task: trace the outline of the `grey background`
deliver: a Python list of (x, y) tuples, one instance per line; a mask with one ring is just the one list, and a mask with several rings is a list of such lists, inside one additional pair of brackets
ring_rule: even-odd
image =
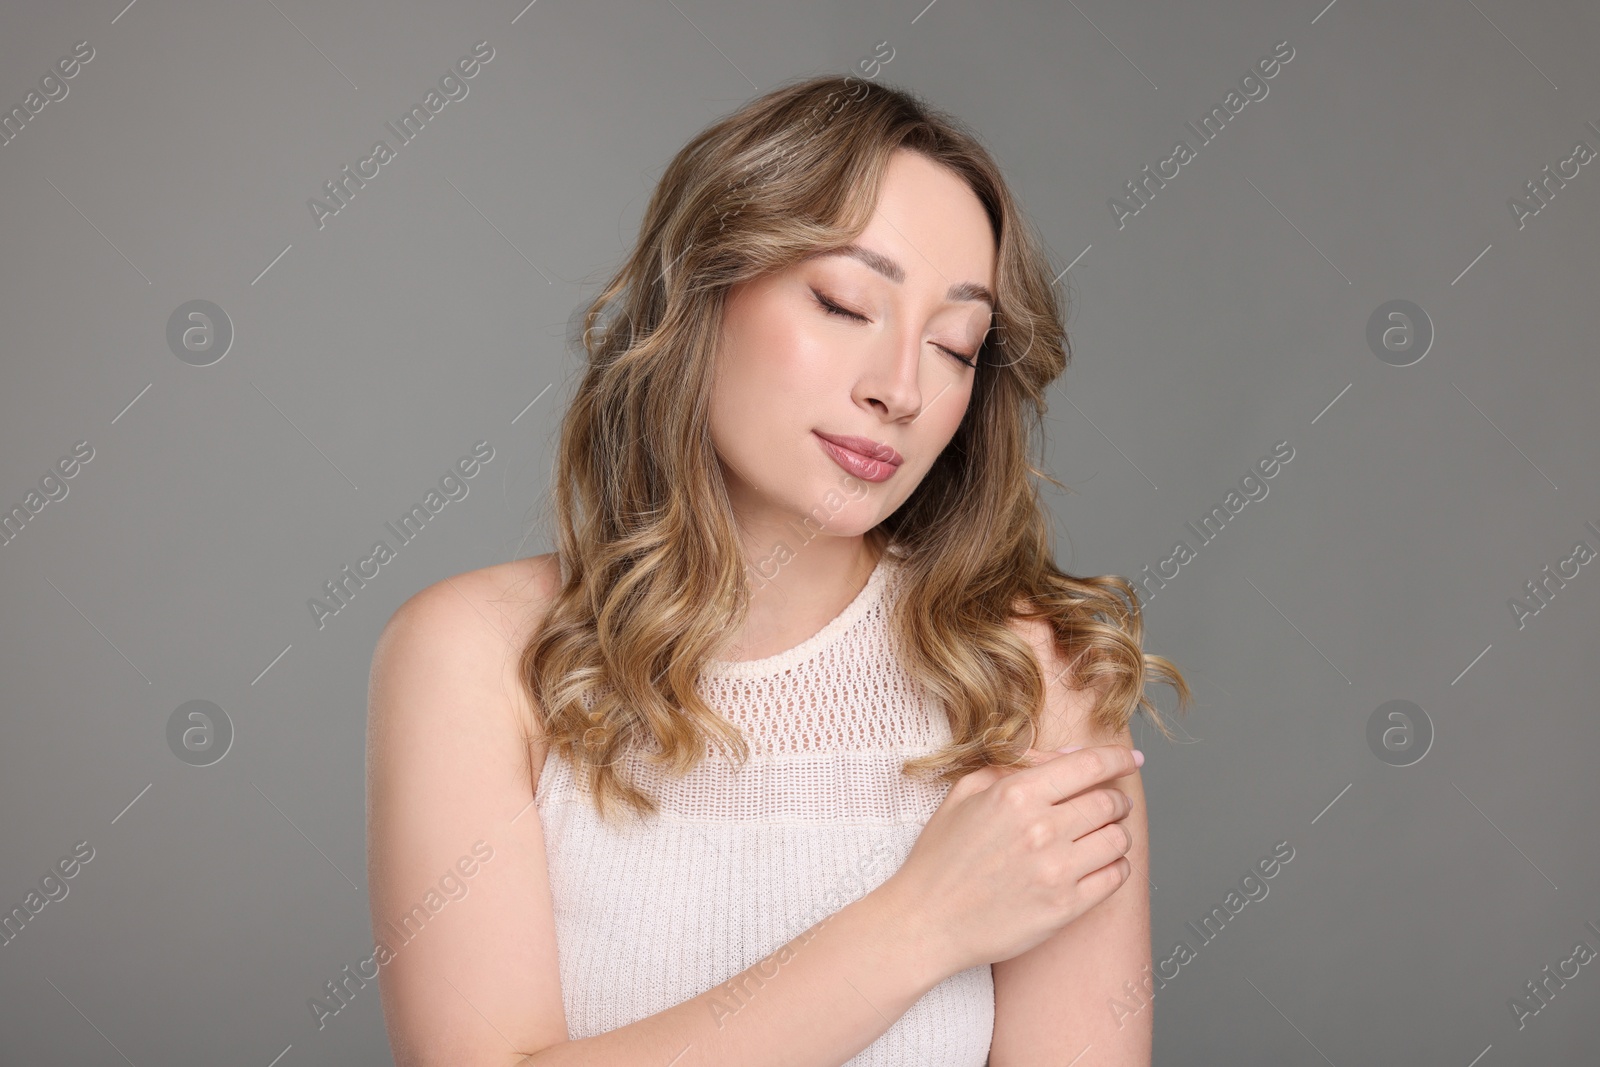
[[(377, 632), (400, 601), (439, 578), (552, 547), (538, 520), (558, 417), (576, 377), (566, 323), (625, 252), (659, 171), (690, 135), (751, 97), (799, 74), (851, 70), (885, 40), (895, 55), (877, 74), (970, 122), (1004, 166), (1070, 287), (1075, 363), (1051, 397), (1049, 453), (1061, 564), (1075, 573), (1142, 575), (1281, 440), (1295, 457), (1148, 605), (1147, 646), (1185, 668), (1199, 696), (1178, 746), (1139, 726), (1152, 821), (1153, 945), (1159, 961), (1180, 937), (1198, 949), (1155, 1000), (1157, 1064), (1592, 1063), (1600, 982), (1590, 964), (1520, 1030), (1507, 1003), (1582, 940), (1599, 950), (1595, 687), (1600, 565), (1589, 564), (1520, 629), (1507, 602), (1600, 525), (1595, 247), (1600, 161), (1589, 164), (1520, 230), (1506, 202), (1581, 139), (1600, 149), (1600, 11), (1583, 3), (1269, 4), (740, 4), (688, 0), (627, 4), (135, 3), (11, 6), (0, 18), (0, 109), (10, 110), (82, 39), (96, 55), (0, 154), (4, 390), (0, 397), (0, 507), (10, 509), (81, 439), (95, 456), (0, 554), (4, 720), (0, 756), (0, 908), (10, 910), (82, 839), (96, 854), (0, 954), (0, 1061), (9, 1064), (389, 1063), (375, 984), (319, 1031), (306, 1001), (372, 948), (365, 894), (362, 745), (367, 667)], [(496, 450), (482, 474), (321, 630), (305, 605), (481, 439)], [(1296, 56), (1190, 165), (1119, 231), (1106, 204), (1285, 38)], [(321, 230), (306, 205), (482, 39), (495, 58)], [(237, 331), (227, 356), (203, 369), (178, 360), (164, 339), (172, 310), (194, 298), (216, 302)], [(167, 719), (194, 698), (221, 705), (237, 733), (222, 761), (196, 769), (167, 748)], [(1390, 366), (1366, 344), (1369, 316), (1392, 298), (1423, 307), (1437, 336), (1419, 363)], [(1436, 731), (1425, 759), (1393, 767), (1367, 745), (1367, 719), (1388, 700), (1414, 701)], [(1208, 945), (1189, 932), (1281, 840), (1295, 857)]]

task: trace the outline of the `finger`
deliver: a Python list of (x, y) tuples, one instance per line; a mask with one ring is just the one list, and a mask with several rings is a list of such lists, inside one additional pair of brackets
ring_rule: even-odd
[(1109, 897), (1121, 887), (1128, 879), (1132, 870), (1131, 862), (1124, 856), (1119, 856), (1116, 860), (1085, 875), (1078, 881), (1079, 894), (1085, 899), (1097, 903)]
[(995, 772), (979, 788), (985, 788), (1010, 776), (1043, 764), (1061, 756), (1060, 751), (1046, 751), (1028, 748), (1024, 750), (1019, 762), (1014, 764), (989, 764), (983, 769)]
[(1131, 834), (1121, 822), (1114, 822), (1088, 834), (1078, 841), (1072, 853), (1073, 859), (1072, 865), (1084, 875), (1113, 863), (1120, 858), (1125, 858), (1132, 845)]
[(1131, 812), (1131, 800), (1119, 790), (1108, 787), (1087, 790), (1051, 806), (1049, 813), (1056, 825), (1076, 841), (1112, 824), (1121, 822)]
[(1059, 757), (1062, 753), (1058, 751), (1025, 748), (1019, 758), (1019, 762), (1010, 764), (986, 764), (983, 769), (996, 772), (990, 782), (997, 781), (1010, 774), (1029, 769), (1042, 763)]
[(1014, 774), (1006, 783), (1008, 788), (1021, 790), (1045, 803), (1057, 803), (1104, 782), (1132, 774), (1138, 766), (1131, 748), (1123, 745), (1102, 745), (1082, 748), (1074, 752), (1058, 754), (1057, 758), (1041, 761)]

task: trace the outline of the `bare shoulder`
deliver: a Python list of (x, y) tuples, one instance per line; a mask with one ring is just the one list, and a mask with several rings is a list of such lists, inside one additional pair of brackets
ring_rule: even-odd
[(1045, 687), (1044, 705), (1037, 713), (1038, 736), (1033, 748), (1051, 750), (1073, 744), (1086, 745), (1106, 744), (1119, 741), (1131, 744), (1131, 734), (1125, 730), (1120, 734), (1109, 736), (1092, 723), (1092, 714), (1100, 699), (1098, 692), (1085, 686), (1073, 669), (1076, 664), (1064, 657), (1047, 620), (1013, 615), (1007, 621), (1007, 626), (1033, 650)]
[(483, 641), (496, 651), (508, 644), (518, 644), (531, 637), (561, 585), (556, 553), (548, 553), (479, 568), (439, 580), (419, 591), (401, 605), (390, 622), (403, 618), (411, 622), (426, 620), (460, 622), (476, 614), (483, 625), (463, 629), (459, 636), (468, 641)]
[[(374, 655), (373, 672), (405, 673), (424, 666), (452, 684), (497, 686), (527, 737), (538, 737), (530, 700), (517, 675), (519, 655), (541, 623), (560, 587), (560, 572), (555, 552), (479, 568), (441, 579), (416, 593), (399, 606), (385, 625)], [(403, 658), (405, 666), (393, 662)]]
[[(554, 557), (531, 557), (450, 576), (423, 588), (394, 610), (376, 644), (369, 681), (366, 755), (368, 892), (374, 934), (428, 922), (426, 937), (406, 937), (403, 950), (379, 959), (383, 1016), (398, 1065), (512, 1063), (505, 1047), (541, 1050), (566, 1039), (542, 819), (532, 815), (547, 747), (518, 670), (522, 645), (536, 633), (560, 584)], [(470, 878), (471, 905), (452, 904), (447, 919), (429, 922), (437, 897), (463, 898)], [(445, 977), (471, 993), (452, 994)]]

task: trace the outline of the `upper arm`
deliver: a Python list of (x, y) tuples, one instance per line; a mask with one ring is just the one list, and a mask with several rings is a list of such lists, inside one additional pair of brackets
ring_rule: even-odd
[[(554, 586), (553, 567), (542, 557), (446, 579), (412, 597), (388, 620), (374, 652), (369, 685), (367, 736), (367, 818), (369, 897), (375, 942), (388, 948), (375, 959), (388, 1036), (399, 1066), (513, 1064), (522, 1057), (567, 1039), (542, 828), (531, 798), (543, 753), (529, 699), (516, 683), (518, 647)], [(524, 581), (515, 590), (506, 578), (517, 568)]]
[[(1115, 1067), (1149, 1066), (1151, 1054), (1152, 1014), (1148, 1000), (1135, 999), (1124, 987), (1125, 981), (1137, 990), (1150, 960), (1148, 819), (1140, 775), (1138, 771), (1106, 783), (1129, 796), (1133, 810), (1121, 821), (1133, 841), (1126, 855), (1132, 867), (1127, 880), (1107, 898), (1036, 947), (1010, 959), (992, 964), (996, 1012), (990, 1067), (1024, 1067), (1066, 1063), (1089, 1047), (1093, 1053), (1084, 1061)], [(1048, 751), (1069, 745), (1133, 744), (1127, 728), (1113, 734), (1095, 728), (1089, 717), (1098, 694), (1090, 689), (1070, 690), (1067, 683), (1078, 684), (1050, 639), (1048, 625), (1038, 620), (1014, 620), (1014, 627), (1035, 650), (1047, 687), (1035, 748)]]

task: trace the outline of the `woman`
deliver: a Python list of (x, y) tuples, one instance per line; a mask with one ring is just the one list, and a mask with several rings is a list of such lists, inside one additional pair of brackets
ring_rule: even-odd
[[(1124, 578), (1067, 576), (1053, 565), (1028, 439), (1068, 355), (1048, 266), (989, 155), (951, 119), (886, 86), (824, 76), (781, 87), (702, 132), (672, 160), (645, 214), (636, 251), (585, 317), (586, 372), (564, 421), (554, 482), (560, 551), (454, 576), (417, 594), (390, 619), (373, 658), (369, 716), (369, 877), (386, 1023), (399, 1065), (1063, 1065), (1092, 1045), (1094, 1064), (1149, 1064), (1151, 1012), (1129, 998), (1149, 960), (1146, 811), (1127, 722), (1141, 708), (1170, 736), (1143, 690), (1151, 679), (1189, 690), (1168, 660), (1142, 652), (1137, 596)], [(448, 902), (430, 891), (442, 872), (460, 871)]]

